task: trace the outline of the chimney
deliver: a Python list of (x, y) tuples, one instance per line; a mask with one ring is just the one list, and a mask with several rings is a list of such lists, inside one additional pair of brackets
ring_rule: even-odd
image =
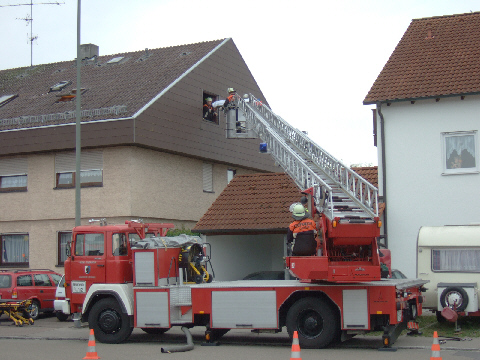
[(85, 58), (90, 59), (95, 56), (99, 57), (99, 46), (92, 44), (81, 44), (80, 47), (80, 60), (87, 59)]

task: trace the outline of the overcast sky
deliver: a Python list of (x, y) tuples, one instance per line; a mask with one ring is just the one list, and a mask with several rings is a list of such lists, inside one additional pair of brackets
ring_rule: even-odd
[[(160, 0), (81, 0), (81, 42), (99, 45), (100, 55), (104, 55), (226, 38), (231, 36), (273, 110), (293, 126), (308, 132), (310, 137), (333, 156), (347, 164), (377, 164), (377, 155), (372, 136), (372, 106), (365, 106), (361, 103), (412, 19), (480, 11), (479, 0), (366, 0), (360, 1), (346, 0), (324, 1), (243, 0), (237, 1)], [(74, 59), (76, 55), (77, 0), (63, 0), (61, 5), (49, 5), (57, 0), (36, 0), (33, 9), (33, 36), (38, 36), (33, 45), (33, 65)], [(29, 0), (0, 0), (0, 69), (30, 66), (30, 27), (24, 19), (30, 17), (30, 6), (2, 6), (29, 3)]]

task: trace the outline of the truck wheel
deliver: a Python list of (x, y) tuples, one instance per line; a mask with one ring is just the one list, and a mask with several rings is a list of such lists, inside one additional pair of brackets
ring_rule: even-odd
[(456, 311), (464, 311), (468, 304), (469, 299), (467, 294), (465, 290), (461, 287), (447, 287), (442, 293), (440, 298), (440, 302), (443, 307), (449, 307), (453, 309), (456, 302)]
[(104, 298), (95, 303), (92, 308), (88, 317), (89, 327), (94, 330), (95, 339), (103, 343), (120, 343), (126, 340), (130, 335), (134, 328), (130, 326), (129, 316), (125, 313), (123, 313), (121, 307), (115, 299), (111, 298)]
[(169, 330), (171, 328), (141, 328), (145, 333), (155, 335), (159, 335), (163, 334)]
[(309, 297), (301, 299), (294, 304), (288, 311), (286, 321), (287, 330), (290, 337), (293, 337), (294, 330), (298, 332), (300, 347), (307, 348), (322, 348), (327, 346), (337, 338), (340, 331), (340, 325), (336, 309), (328, 302), (320, 298)]

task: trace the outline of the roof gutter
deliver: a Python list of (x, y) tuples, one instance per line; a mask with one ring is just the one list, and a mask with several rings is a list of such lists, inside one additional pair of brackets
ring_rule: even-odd
[(178, 83), (185, 77), (188, 75), (203, 62), (212, 54), (215, 52), (227, 42), (232, 38), (227, 38), (218, 45), (201, 59), (198, 61), (190, 68), (174, 81), (164, 89), (157, 95), (139, 110), (132, 116), (135, 118), (145, 111), (149, 107), (154, 103), (174, 86)]
[(447, 95), (437, 95), (421, 97), (416, 97), (400, 99), (388, 99), (372, 101), (365, 101), (364, 100), (363, 105), (375, 105), (379, 103), (379, 102), (386, 103), (392, 103), (410, 101), (417, 101), (421, 100), (438, 99), (445, 98), (460, 97), (478, 95), (480, 95), (480, 92), (470, 92), (468, 93), (453, 94)]
[(382, 175), (382, 184), (383, 192), (382, 197), (385, 205), (384, 210), (384, 217), (383, 221), (384, 231), (384, 235), (383, 233), (385, 245), (388, 249), (388, 238), (387, 233), (388, 235), (387, 226), (387, 203), (386, 180), (386, 161), (385, 156), (386, 152), (385, 145), (384, 117), (381, 109), (382, 103), (377, 101), (376, 108), (380, 118), (381, 145), (381, 153)]

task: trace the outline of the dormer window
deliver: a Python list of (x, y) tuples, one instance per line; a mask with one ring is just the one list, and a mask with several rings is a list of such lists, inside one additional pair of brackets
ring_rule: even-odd
[(125, 58), (122, 56), (120, 56), (118, 57), (113, 58), (106, 63), (108, 64), (113, 64), (118, 63), (123, 59)]
[(56, 84), (51, 87), (50, 88), (49, 92), (56, 91), (60, 91), (66, 87), (67, 85), (71, 84), (71, 81), (62, 81)]
[(1, 107), (5, 105), (16, 98), (17, 96), (18, 98), (18, 94), (15, 94), (11, 95), (4, 95), (0, 96), (0, 107)]

